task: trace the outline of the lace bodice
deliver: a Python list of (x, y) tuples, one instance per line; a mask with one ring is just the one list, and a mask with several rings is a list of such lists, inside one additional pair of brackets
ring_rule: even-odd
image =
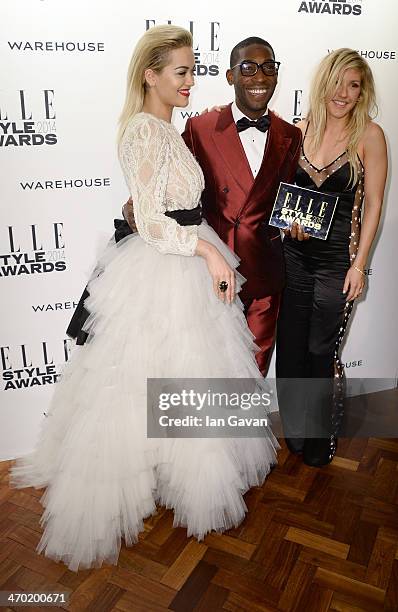
[(161, 252), (191, 256), (195, 253), (198, 237), (198, 226), (179, 226), (175, 220), (165, 215), (166, 211), (195, 208), (198, 204), (204, 183), (202, 171), (174, 126), (147, 113), (138, 113), (131, 120), (123, 137), (120, 148), (120, 160), (133, 201), (135, 221), (139, 233), (144, 240)]

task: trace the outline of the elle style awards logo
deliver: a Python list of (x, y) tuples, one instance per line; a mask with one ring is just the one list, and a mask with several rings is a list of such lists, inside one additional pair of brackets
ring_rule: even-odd
[(0, 90), (0, 147), (12, 147), (53, 145), (57, 144), (56, 124), (55, 89), (31, 90), (22, 89), (9, 91)]
[(186, 23), (176, 22), (172, 20), (167, 20), (159, 19), (145, 19), (145, 30), (157, 25), (164, 23), (178, 25), (185, 28), (191, 32), (194, 42), (193, 47), (195, 58), (195, 75), (198, 77), (209, 77), (218, 76), (220, 71), (220, 22), (216, 21), (199, 22), (190, 20)]
[(308, 0), (306, 1), (299, 1), (298, 12), (299, 13), (329, 15), (354, 16), (360, 16), (362, 13), (362, 0)]
[(63, 222), (58, 222), (49, 223), (33, 224), (26, 226), (6, 226), (0, 227), (0, 277), (12, 277), (65, 271), (67, 267), (65, 255), (65, 242), (63, 234)]
[(301, 89), (296, 89), (293, 93), (293, 115), (291, 119), (292, 123), (296, 123), (300, 121), (303, 117), (302, 116), (302, 106), (303, 90)]
[(46, 340), (35, 343), (26, 343), (15, 346), (8, 345), (0, 346), (0, 365), (2, 369), (2, 388), (4, 391), (15, 390), (13, 391), (56, 383), (58, 381), (62, 367), (68, 361), (73, 341), (70, 339), (63, 339), (62, 341), (50, 343)]

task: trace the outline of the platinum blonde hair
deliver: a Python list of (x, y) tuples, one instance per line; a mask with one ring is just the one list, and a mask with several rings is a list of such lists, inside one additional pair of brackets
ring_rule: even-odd
[(136, 114), (141, 111), (144, 103), (146, 88), (146, 83), (144, 74), (147, 69), (151, 69), (158, 73), (168, 64), (170, 51), (184, 47), (192, 47), (193, 43), (192, 36), (190, 32), (180, 27), (172, 25), (161, 25), (150, 28), (139, 40), (133, 52), (128, 69), (126, 97), (119, 121), (118, 142), (119, 146), (130, 119)]
[(340, 48), (331, 53), (322, 60), (313, 79), (310, 94), (310, 107), (307, 119), (311, 123), (312, 135), (310, 147), (313, 154), (320, 148), (325, 131), (327, 119), (327, 109), (326, 105), (341, 84), (345, 71), (352, 68), (360, 72), (361, 78), (361, 90), (359, 98), (348, 118), (346, 129), (348, 137), (348, 143), (347, 152), (350, 165), (351, 175), (350, 182), (355, 183), (358, 178), (358, 166), (357, 151), (358, 145), (369, 122), (377, 113), (374, 79), (368, 63), (354, 50), (347, 48)]

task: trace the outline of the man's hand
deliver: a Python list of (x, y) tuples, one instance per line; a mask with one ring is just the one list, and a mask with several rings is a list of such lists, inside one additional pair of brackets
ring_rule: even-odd
[(284, 229), (283, 231), (285, 235), (291, 235), (289, 236), (293, 239), (297, 239), (299, 241), (303, 241), (307, 240), (311, 237), (308, 233), (304, 232), (302, 226), (294, 221), (290, 229)]
[(135, 222), (133, 205), (133, 201), (131, 197), (130, 197), (128, 201), (123, 205), (122, 210), (123, 215), (125, 219), (129, 225), (133, 233), (138, 232), (137, 227)]
[(227, 105), (217, 105), (210, 108), (210, 109), (208, 108), (204, 109), (200, 114), (202, 115), (212, 111), (216, 111), (220, 113)]

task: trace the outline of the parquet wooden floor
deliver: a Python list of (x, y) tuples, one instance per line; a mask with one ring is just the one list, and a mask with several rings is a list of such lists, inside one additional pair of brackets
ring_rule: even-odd
[[(138, 544), (129, 549), (122, 548), (118, 565), (74, 573), (34, 552), (40, 536), (41, 492), (33, 489), (11, 490), (8, 486), (8, 462), (0, 463), (0, 590), (33, 591), (67, 591), (70, 597), (66, 610), (154, 612), (166, 611), (229, 612), (324, 612), (398, 611), (398, 441), (391, 439), (369, 439), (339, 440), (338, 453), (331, 465), (321, 469), (306, 467), (300, 458), (290, 454), (284, 445), (279, 454), (279, 463), (262, 487), (253, 489), (244, 496), (250, 512), (241, 526), (222, 535), (211, 534), (202, 542), (187, 538), (185, 529), (172, 529), (173, 512), (160, 509), (157, 515), (146, 521), (145, 530)], [(55, 610), (60, 608), (36, 607), (31, 609)], [(2, 610), (22, 609), (9, 607)]]

